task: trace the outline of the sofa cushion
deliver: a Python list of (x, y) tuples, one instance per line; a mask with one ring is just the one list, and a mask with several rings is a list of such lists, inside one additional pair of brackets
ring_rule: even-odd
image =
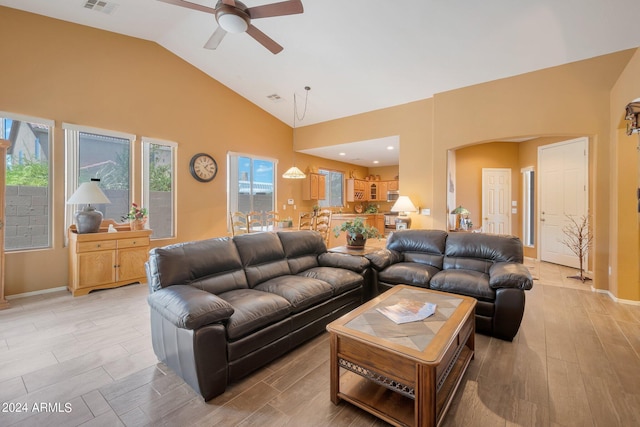
[(432, 277), (440, 271), (438, 268), (424, 263), (406, 262), (400, 262), (395, 264), (394, 264), (379, 272), (379, 281), (391, 284), (405, 284), (428, 288), (429, 288)]
[(445, 255), (448, 257), (472, 258), (494, 262), (523, 262), (523, 249), (522, 244), (519, 238), (514, 236), (474, 233), (453, 232), (447, 237)]
[(307, 230), (302, 230), (298, 231), (281, 231), (277, 233), (280, 240), (292, 274), (296, 274), (307, 269), (318, 266), (318, 255), (326, 252), (326, 246), (324, 241), (318, 232)]
[(353, 289), (363, 285), (364, 279), (362, 275), (350, 270), (330, 267), (315, 267), (297, 274), (301, 276), (317, 279), (327, 283), (332, 287), (332, 295), (339, 295), (351, 289)]
[(217, 294), (234, 289), (247, 288), (248, 286), (239, 254), (233, 242), (228, 238), (217, 238), (206, 240), (182, 243), (151, 249), (147, 266), (148, 285), (153, 292), (165, 287), (175, 285), (190, 284), (209, 292)]
[(431, 289), (474, 297), (480, 300), (491, 301), (495, 301), (495, 290), (489, 286), (489, 276), (487, 274), (473, 270), (454, 269), (452, 270), (444, 270), (436, 274), (432, 279), (430, 285)]
[(307, 277), (291, 275), (285, 275), (271, 279), (256, 286), (255, 289), (277, 295), (288, 301), (292, 308), (292, 312), (299, 312), (317, 303), (325, 300), (331, 297), (333, 291), (331, 286), (327, 283), (320, 280)]
[(275, 233), (257, 233), (240, 235), (233, 238), (246, 273), (248, 285), (252, 288), (261, 283), (276, 277), (291, 274), (280, 239)]
[(408, 262), (420, 263), (430, 265), (439, 269), (443, 268), (443, 259), (447, 234), (445, 231), (437, 230), (416, 230), (404, 230), (393, 232), (389, 237), (387, 243), (386, 248), (403, 254), (403, 261)]
[(218, 296), (229, 303), (233, 307), (234, 311), (227, 324), (227, 335), (229, 340), (236, 340), (250, 333), (263, 328), (268, 325), (272, 324), (288, 316), (292, 310), (291, 304), (285, 299), (278, 295), (253, 289), (241, 289), (223, 293)]
[(149, 305), (159, 313), (166, 319), (176, 326), (183, 329), (196, 329), (209, 324), (226, 320), (233, 314), (234, 310), (232, 306), (218, 296), (201, 290), (188, 285), (176, 285), (161, 289), (149, 295), (148, 300)]

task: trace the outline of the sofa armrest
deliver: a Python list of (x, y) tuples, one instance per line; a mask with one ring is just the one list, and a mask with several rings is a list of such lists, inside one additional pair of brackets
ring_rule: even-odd
[(327, 267), (343, 268), (354, 271), (358, 273), (363, 273), (368, 268), (370, 264), (369, 260), (361, 256), (354, 256), (346, 254), (334, 253), (327, 252), (319, 255), (318, 260), (320, 266)]
[(532, 288), (533, 282), (529, 269), (522, 264), (511, 262), (496, 262), (491, 267), (489, 273), (489, 284), (492, 289), (505, 288), (516, 288), (524, 290), (528, 290)]
[(385, 248), (384, 248), (364, 256), (370, 261), (375, 270), (381, 271), (390, 265), (401, 261), (403, 256), (399, 252)]
[(148, 296), (148, 302), (151, 308), (155, 310), (171, 323), (180, 328), (194, 330), (206, 325), (227, 320), (233, 314), (234, 310), (232, 306), (226, 301), (215, 295), (189, 285), (174, 285), (159, 290)]

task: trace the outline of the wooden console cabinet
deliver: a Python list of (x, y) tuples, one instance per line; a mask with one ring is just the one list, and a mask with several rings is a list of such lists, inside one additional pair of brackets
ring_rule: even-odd
[(118, 233), (101, 232), (97, 233), (78, 234), (73, 225), (68, 232), (70, 253), (69, 258), (69, 282), (68, 289), (74, 296), (85, 295), (93, 290), (111, 288), (133, 283), (141, 283), (146, 281), (146, 275), (144, 265), (148, 258), (151, 230), (129, 231), (127, 225), (117, 227)]

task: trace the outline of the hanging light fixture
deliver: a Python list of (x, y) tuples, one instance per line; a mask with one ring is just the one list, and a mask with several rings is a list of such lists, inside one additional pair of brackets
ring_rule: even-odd
[[(294, 162), (293, 166), (286, 171), (282, 176), (283, 178), (288, 179), (302, 179), (306, 178), (306, 174), (299, 169), (299, 168), (295, 166), (295, 148), (294, 149)], [(295, 147), (296, 123), (297, 111), (296, 95), (294, 91), (294, 106), (293, 129), (293, 146)], [(306, 92), (304, 109), (302, 117), (298, 117), (298, 121), (302, 121), (306, 115), (307, 107), (308, 96), (310, 88), (309, 86), (305, 86), (305, 90)]]

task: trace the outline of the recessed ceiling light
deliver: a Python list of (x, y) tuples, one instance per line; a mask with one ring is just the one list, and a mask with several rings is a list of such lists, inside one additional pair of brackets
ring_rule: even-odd
[(392, 150), (395, 148), (392, 146), (387, 146), (387, 150)]
[(340, 156), (344, 156), (347, 154), (343, 152), (340, 152), (339, 154)]
[(374, 160), (373, 162), (374, 164), (378, 164), (380, 162), (378, 160)]

